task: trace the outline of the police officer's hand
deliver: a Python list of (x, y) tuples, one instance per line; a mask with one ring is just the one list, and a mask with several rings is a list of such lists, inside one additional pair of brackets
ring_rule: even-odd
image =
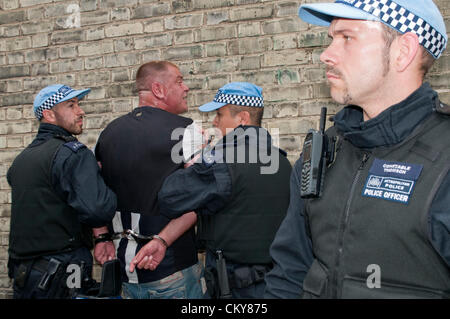
[(94, 250), (94, 257), (97, 262), (103, 265), (103, 263), (110, 260), (115, 259), (115, 247), (113, 243), (114, 242), (109, 241), (107, 242), (101, 242), (95, 245)]
[(129, 272), (133, 272), (136, 267), (142, 269), (155, 270), (160, 263), (163, 259), (165, 255), (167, 247), (159, 240), (153, 239), (139, 250), (139, 251), (133, 259), (130, 264)]

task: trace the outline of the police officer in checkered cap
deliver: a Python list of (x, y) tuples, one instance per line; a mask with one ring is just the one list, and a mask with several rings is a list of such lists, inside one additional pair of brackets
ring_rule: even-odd
[(432, 0), (339, 0), (332, 3), (303, 4), (299, 9), (299, 18), (311, 24), (327, 27), (331, 42), (321, 55), (332, 99), (344, 107), (333, 117), (333, 125), (325, 132), (336, 149), (335, 161), (329, 161), (325, 172), (321, 196), (313, 198), (301, 198), (302, 170), (309, 156), (302, 154), (294, 167), (291, 181), (290, 206), (271, 247), (271, 256), (276, 266), (266, 277), (266, 298), (437, 298), (450, 297), (450, 182), (450, 109), (424, 79), (433, 62), (442, 55), (447, 45), (448, 38), (443, 17)]
[(289, 181), (291, 166), (285, 152), (274, 146), (271, 136), (261, 125), (264, 108), (262, 88), (252, 83), (244, 82), (231, 82), (219, 88), (212, 101), (201, 106), (199, 110), (203, 112), (216, 112), (213, 124), (222, 138), (211, 148), (204, 153), (201, 159), (191, 166), (183, 170), (177, 170), (166, 178), (158, 195), (161, 214), (171, 218), (176, 218), (187, 211), (195, 211), (198, 216), (198, 241), (206, 252), (205, 271), (206, 285), (210, 298), (262, 298), (265, 286), (263, 277), (272, 267), (269, 251), (269, 247), (276, 231), (285, 215), (289, 200)]
[[(93, 288), (95, 283), (91, 277), (93, 260), (90, 250), (92, 246), (92, 228), (104, 226), (113, 218), (116, 206), (116, 196), (104, 183), (95, 157), (91, 151), (74, 137), (82, 132), (84, 113), (79, 104), (79, 100), (89, 93), (90, 89), (77, 90), (61, 84), (46, 86), (35, 97), (33, 111), (40, 123), (36, 137), (15, 159), (7, 174), (7, 179), (12, 189), (12, 199), (8, 265), (10, 277), (14, 279), (14, 297), (19, 299), (66, 298), (74, 297), (79, 292), (84, 293)], [(78, 277), (70, 280), (68, 276), (74, 271), (74, 264), (79, 266)]]

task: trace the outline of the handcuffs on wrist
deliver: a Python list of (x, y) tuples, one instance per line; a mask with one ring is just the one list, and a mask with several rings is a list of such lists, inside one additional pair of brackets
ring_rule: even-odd
[(94, 245), (98, 245), (96, 244), (103, 242), (107, 242), (112, 241), (112, 235), (109, 233), (103, 233), (94, 238)]
[(106, 242), (111, 241), (114, 239), (126, 238), (130, 240), (130, 239), (134, 239), (138, 244), (145, 244), (154, 239), (158, 239), (167, 249), (169, 247), (168, 243), (161, 237), (157, 234), (148, 236), (146, 235), (142, 235), (135, 232), (132, 230), (128, 229), (121, 232), (117, 232), (113, 234), (109, 233), (103, 233), (94, 238), (94, 243), (95, 245), (102, 242)]

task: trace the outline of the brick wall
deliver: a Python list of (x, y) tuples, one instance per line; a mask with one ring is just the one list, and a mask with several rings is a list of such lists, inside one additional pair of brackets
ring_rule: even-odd
[[(263, 124), (267, 129), (279, 129), (279, 145), (287, 151), (291, 162), (298, 157), (303, 138), (308, 129), (317, 126), (321, 106), (328, 106), (331, 114), (339, 108), (331, 101), (319, 57), (328, 41), (326, 29), (307, 25), (296, 16), (300, 3), (325, 1), (261, 0), (74, 0), (69, 1), (49, 0), (0, 0), (0, 298), (10, 297), (10, 284), (6, 268), (11, 195), (5, 176), (7, 170), (15, 156), (31, 141), (37, 130), (38, 124), (31, 111), (34, 95), (44, 86), (55, 83), (64, 83), (77, 88), (91, 87), (92, 91), (82, 103), (86, 112), (85, 131), (79, 139), (92, 148), (100, 132), (112, 119), (129, 111), (138, 104), (134, 84), (135, 73), (139, 65), (149, 60), (162, 59), (169, 60), (179, 65), (191, 90), (189, 96), (190, 111), (187, 115), (196, 120), (211, 121), (213, 114), (201, 114), (195, 109), (201, 104), (211, 100), (218, 88), (230, 81), (250, 81), (262, 86), (266, 104)], [(431, 69), (428, 79), (434, 88), (440, 92), (443, 101), (450, 103), (450, 50)], [(447, 29), (450, 30), (450, 0), (435, 0), (446, 18)]]

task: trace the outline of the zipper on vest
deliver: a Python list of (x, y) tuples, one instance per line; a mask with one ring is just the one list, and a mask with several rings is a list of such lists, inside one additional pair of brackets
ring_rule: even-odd
[(335, 269), (333, 273), (334, 277), (332, 281), (333, 289), (331, 298), (335, 299), (339, 297), (337, 296), (338, 292), (338, 276), (340, 261), (343, 250), (343, 239), (347, 224), (350, 212), (350, 207), (355, 193), (355, 189), (360, 177), (362, 171), (364, 167), (370, 156), (370, 153), (364, 153), (362, 160), (353, 179), (351, 187), (349, 196), (347, 200), (345, 208), (344, 215), (341, 221), (339, 234), (338, 241), (338, 251), (335, 264)]

